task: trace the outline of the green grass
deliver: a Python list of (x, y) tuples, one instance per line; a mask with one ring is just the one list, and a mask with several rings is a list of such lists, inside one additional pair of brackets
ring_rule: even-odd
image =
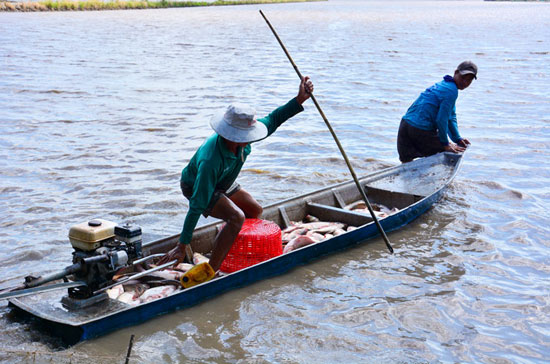
[(116, 0), (112, 1), (90, 0), (83, 1), (61, 0), (48, 0), (44, 1), (16, 3), (0, 2), (0, 11), (74, 11), (97, 10), (139, 9), (171, 8), (180, 7), (217, 6), (256, 4), (282, 3), (320, 1), (324, 0), (227, 0), (220, 0), (212, 2), (198, 1), (128, 1)]

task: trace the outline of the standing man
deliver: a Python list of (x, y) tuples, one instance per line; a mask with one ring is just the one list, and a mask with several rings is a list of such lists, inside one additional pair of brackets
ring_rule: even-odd
[[(440, 152), (447, 151), (456, 153), (464, 151), (470, 144), (468, 140), (461, 137), (458, 130), (455, 103), (458, 96), (458, 90), (463, 90), (469, 86), (473, 80), (477, 78), (477, 67), (472, 61), (465, 61), (459, 64), (452, 77), (447, 74), (442, 80), (424, 91), (409, 108), (400, 123), (397, 140), (397, 147), (400, 161), (404, 163), (409, 162), (418, 157), (426, 157)], [(451, 137), (452, 143), (448, 140), (447, 135)]]
[(219, 269), (238, 234), (246, 218), (259, 218), (263, 211), (257, 201), (235, 181), (247, 157), (251, 151), (251, 143), (261, 140), (272, 134), (285, 121), (304, 110), (302, 105), (310, 96), (314, 88), (308, 76), (300, 82), (298, 95), (263, 118), (256, 119), (254, 108), (243, 105), (231, 105), (223, 112), (211, 119), (210, 124), (215, 133), (204, 142), (183, 170), (180, 183), (183, 195), (189, 199), (189, 207), (179, 240), (179, 244), (160, 260), (160, 264), (176, 259), (180, 262), (186, 257), (192, 261), (192, 252), (190, 248), (193, 232), (201, 214), (206, 217), (211, 216), (227, 222), (216, 237), (209, 263), (215, 272)]

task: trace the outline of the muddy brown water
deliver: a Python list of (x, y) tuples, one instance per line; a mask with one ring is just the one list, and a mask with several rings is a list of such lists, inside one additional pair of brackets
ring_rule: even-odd
[[(315, 3), (124, 11), (0, 14), (0, 286), (16, 283), (28, 274), (54, 270), (69, 264), (72, 252), (67, 236), (70, 226), (95, 217), (141, 225), (147, 240), (179, 233), (187, 206), (179, 190), (179, 172), (210, 131), (208, 120), (215, 111), (237, 101), (252, 104), (262, 116), (295, 95), (299, 81), (257, 10), (263, 9), (302, 71), (315, 81), (316, 95), (359, 175), (398, 163), (395, 141), (400, 118), (419, 93), (468, 58), (479, 65), (479, 79), (459, 95), (457, 106), (461, 133), (472, 142), (461, 171), (443, 200), (411, 225), (388, 235), (397, 253), (389, 255), (381, 239), (321, 259), (289, 273), (229, 292), (192, 308), (168, 314), (68, 348), (30, 323), (15, 321), (5, 303), (0, 305), (0, 361), (11, 363), (42, 362), (123, 362), (130, 335), (135, 334), (132, 363), (203, 363), (466, 362), (543, 363), (550, 355), (549, 169), (550, 103), (548, 95), (550, 60), (550, 8), (548, 4), (469, 1), (332, 1)], [(238, 181), (264, 205), (350, 178), (347, 168), (311, 101), (304, 112), (287, 122), (270, 138), (256, 145)]]

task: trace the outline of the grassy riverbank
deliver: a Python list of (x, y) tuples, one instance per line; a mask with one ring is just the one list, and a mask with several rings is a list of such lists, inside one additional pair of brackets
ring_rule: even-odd
[(59, 1), (53, 0), (44, 0), (46, 1), (28, 2), (0, 2), (0, 11), (28, 12), (41, 11), (73, 11), (96, 10), (144, 9), (186, 7), (209, 6), (244, 5), (249, 4), (260, 4), (281, 3), (300, 2), (323, 1), (321, 0), (232, 0), (234, 1), (219, 0), (210, 2), (202, 1), (124, 1), (117, 0), (111, 1), (92, 0), (82, 1), (61, 0)]

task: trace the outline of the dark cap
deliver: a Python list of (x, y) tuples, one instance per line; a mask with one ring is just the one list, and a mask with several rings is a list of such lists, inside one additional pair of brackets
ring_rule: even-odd
[(464, 61), (458, 65), (457, 70), (461, 75), (472, 74), (473, 74), (475, 79), (477, 79), (477, 73), (478, 69), (476, 65), (471, 61)]

